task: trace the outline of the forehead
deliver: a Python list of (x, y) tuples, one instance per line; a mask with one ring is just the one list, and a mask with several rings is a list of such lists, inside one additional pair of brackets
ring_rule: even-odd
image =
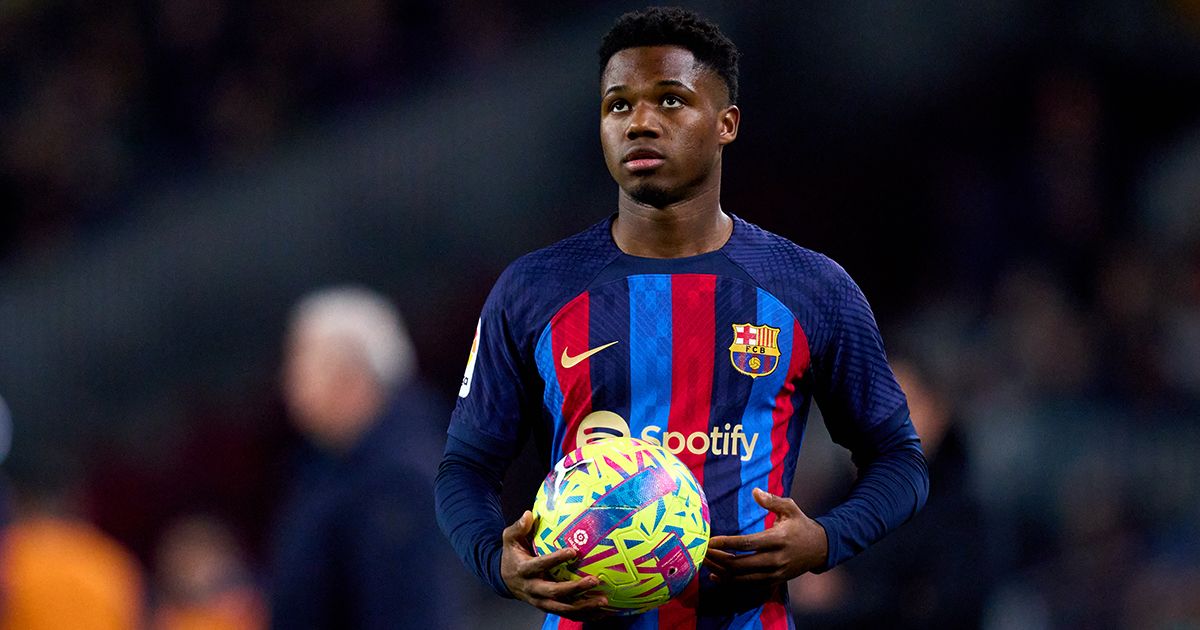
[(601, 89), (602, 93), (615, 86), (628, 86), (651, 85), (668, 80), (679, 81), (693, 87), (712, 79), (715, 74), (706, 67), (697, 62), (692, 52), (685, 48), (677, 46), (646, 46), (624, 49), (617, 52), (609, 59), (601, 79)]

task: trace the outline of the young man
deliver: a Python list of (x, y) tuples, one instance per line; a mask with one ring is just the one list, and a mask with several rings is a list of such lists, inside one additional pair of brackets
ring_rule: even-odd
[[(547, 581), (543, 571), (575, 557), (572, 548), (535, 558), (529, 549), (530, 513), (505, 529), (497, 499), (504, 471), (531, 433), (547, 456), (547, 468), (584, 441), (576, 434), (602, 414), (610, 430), (614, 413), (625, 423), (617, 431), (671, 446), (703, 485), (709, 502), (713, 536), (703, 569), (682, 596), (646, 615), (605, 619), (604, 628), (789, 628), (784, 582), (804, 572), (825, 570), (854, 555), (915, 514), (927, 495), (927, 471), (902, 393), (889, 369), (872, 313), (857, 286), (836, 263), (726, 213), (720, 206), (722, 149), (738, 136), (737, 51), (716, 26), (683, 9), (653, 9), (621, 16), (601, 45), (601, 137), (606, 163), (620, 190), (616, 215), (569, 239), (519, 259), (499, 279), (485, 305), (454, 414), (436, 488), (439, 522), (468, 567), (502, 595), (519, 598), (549, 613), (544, 628), (576, 628), (605, 614), (593, 577), (569, 584)], [(850, 449), (861, 473), (850, 498), (828, 514), (811, 520), (787, 497), (810, 401), (816, 397), (834, 440)]]

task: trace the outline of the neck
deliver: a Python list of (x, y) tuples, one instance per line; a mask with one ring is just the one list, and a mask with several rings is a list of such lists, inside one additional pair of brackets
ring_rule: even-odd
[(612, 225), (612, 236), (618, 248), (626, 254), (650, 258), (677, 258), (698, 255), (720, 249), (731, 236), (733, 225), (731, 218), (722, 211), (719, 201), (720, 188), (719, 183), (695, 196), (660, 208), (639, 203), (622, 190), (619, 197), (618, 214)]

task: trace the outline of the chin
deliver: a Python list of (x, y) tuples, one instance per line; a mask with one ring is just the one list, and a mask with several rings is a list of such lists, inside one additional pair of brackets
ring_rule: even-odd
[(635, 185), (627, 190), (627, 194), (636, 202), (649, 206), (661, 209), (675, 202), (679, 201), (680, 198), (676, 191), (669, 190), (646, 182)]

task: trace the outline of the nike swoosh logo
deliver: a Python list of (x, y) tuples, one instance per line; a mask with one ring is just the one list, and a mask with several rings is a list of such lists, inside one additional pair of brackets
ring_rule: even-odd
[(563, 368), (569, 369), (577, 365), (584, 360), (609, 347), (618, 343), (617, 340), (589, 350), (573, 357), (568, 355), (568, 348), (564, 348), (560, 361)]

